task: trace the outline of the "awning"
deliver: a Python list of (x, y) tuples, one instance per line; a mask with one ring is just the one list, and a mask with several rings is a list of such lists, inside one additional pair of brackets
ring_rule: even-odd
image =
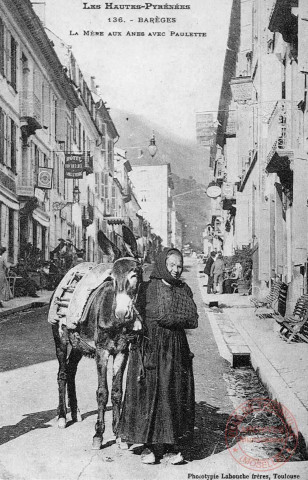
[(32, 216), (34, 220), (38, 222), (41, 226), (48, 228), (50, 225), (50, 217), (46, 213), (36, 209), (36, 210), (33, 211)]
[(279, 155), (276, 151), (266, 166), (266, 171), (269, 173), (277, 173), (280, 180), (281, 184), (289, 190), (292, 189), (293, 183), (293, 172), (290, 167), (291, 162), (289, 155)]
[(267, 172), (270, 173), (278, 173), (284, 170), (289, 170), (290, 172), (290, 159), (288, 155), (280, 156), (276, 151), (271, 158), (266, 167)]

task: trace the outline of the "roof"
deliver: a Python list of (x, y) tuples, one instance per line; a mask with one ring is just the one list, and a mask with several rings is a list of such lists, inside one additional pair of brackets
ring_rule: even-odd
[(31, 4), (30, 0), (3, 0), (4, 3), (7, 9), (12, 12), (15, 21), (27, 29), (33, 40), (33, 50), (37, 50), (37, 53), (41, 53), (41, 62), (49, 67), (49, 74), (51, 78), (53, 78), (58, 87), (62, 90), (63, 95), (70, 103), (73, 108), (80, 105), (80, 101), (78, 95), (65, 72), (61, 63), (53, 47), (51, 42), (46, 33), (44, 27), (39, 18), (36, 14)]

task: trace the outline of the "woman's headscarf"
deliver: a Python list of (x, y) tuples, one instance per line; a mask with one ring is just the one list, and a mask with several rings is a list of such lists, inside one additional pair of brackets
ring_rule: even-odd
[(172, 285), (179, 285), (183, 282), (179, 279), (174, 278), (168, 270), (166, 264), (167, 257), (173, 253), (177, 255), (181, 258), (183, 264), (183, 258), (182, 254), (178, 249), (174, 248), (165, 248), (159, 255), (155, 262), (154, 268), (149, 278), (163, 279), (168, 283)]

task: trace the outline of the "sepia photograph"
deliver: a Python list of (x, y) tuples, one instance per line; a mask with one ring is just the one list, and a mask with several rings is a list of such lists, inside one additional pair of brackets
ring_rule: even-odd
[(0, 0), (0, 480), (308, 480), (308, 7), (308, 0), (196, 0), (166, 1), (119, 0), (94, 3), (81, 0)]

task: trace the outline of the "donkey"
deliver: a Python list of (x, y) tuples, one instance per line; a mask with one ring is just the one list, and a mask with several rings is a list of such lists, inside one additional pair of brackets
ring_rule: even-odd
[[(105, 429), (105, 413), (108, 399), (107, 368), (109, 356), (113, 356), (113, 374), (111, 396), (113, 411), (113, 418), (112, 427), (115, 435), (119, 421), (122, 398), (122, 391), (123, 375), (127, 362), (130, 342), (134, 336), (142, 332), (142, 320), (135, 306), (139, 285), (142, 279), (142, 270), (137, 255), (137, 244), (132, 232), (126, 227), (123, 231), (125, 253), (133, 255), (120, 258), (121, 252), (102, 232), (98, 232), (98, 241), (101, 248), (106, 255), (113, 255), (114, 262), (110, 274), (105, 280), (91, 295), (88, 301), (86, 319), (73, 330), (64, 325), (59, 326), (58, 322), (52, 325), (52, 330), (56, 348), (56, 353), (59, 364), (58, 377), (59, 400), (58, 413), (58, 428), (66, 428), (66, 386), (71, 414), (72, 422), (81, 421), (76, 394), (75, 380), (78, 364), (83, 355), (95, 357), (97, 366), (98, 382), (97, 394), (98, 414), (92, 446), (93, 449), (100, 449), (103, 441), (103, 436)], [(86, 342), (94, 339), (95, 349)]]

